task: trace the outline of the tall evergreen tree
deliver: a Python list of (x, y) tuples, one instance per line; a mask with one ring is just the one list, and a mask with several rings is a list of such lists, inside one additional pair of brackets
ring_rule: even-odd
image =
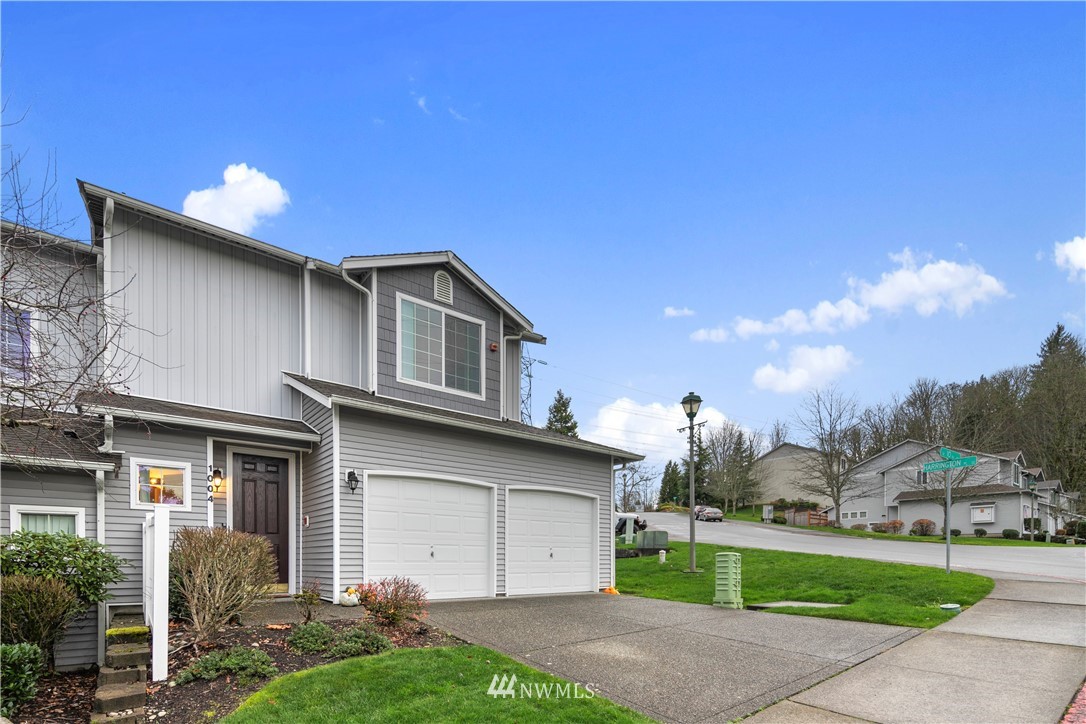
[(571, 398), (567, 396), (559, 389), (553, 402), (548, 409), (548, 417), (545, 429), (574, 438), (578, 438), (578, 426), (571, 409)]
[(673, 461), (669, 460), (666, 464), (663, 472), (659, 494), (659, 506), (668, 503), (680, 503), (686, 498), (682, 492), (683, 480), (679, 466)]

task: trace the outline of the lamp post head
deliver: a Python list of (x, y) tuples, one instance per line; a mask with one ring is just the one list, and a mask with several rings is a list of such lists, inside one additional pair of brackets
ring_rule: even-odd
[(1028, 488), (1032, 493), (1036, 490), (1037, 485), (1036, 480), (1032, 479), (1031, 479), (1028, 484)]
[(698, 412), (702, 401), (700, 397), (693, 392), (689, 392), (681, 401), (682, 406), (688, 418), (692, 423)]

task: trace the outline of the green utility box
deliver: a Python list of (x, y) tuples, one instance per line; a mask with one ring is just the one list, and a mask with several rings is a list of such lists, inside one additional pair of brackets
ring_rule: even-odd
[(716, 581), (714, 605), (725, 608), (743, 609), (743, 604), (741, 582), (741, 554), (732, 552), (716, 553)]
[(647, 530), (643, 531), (639, 531), (636, 536), (636, 547), (638, 551), (655, 553), (660, 550), (666, 550), (668, 547), (668, 535), (667, 531), (657, 530)]

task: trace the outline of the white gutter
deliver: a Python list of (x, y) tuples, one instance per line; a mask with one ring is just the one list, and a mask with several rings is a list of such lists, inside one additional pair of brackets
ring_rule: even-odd
[(1, 454), (0, 463), (4, 463), (26, 467), (55, 468), (55, 469), (109, 472), (115, 470), (115, 464), (107, 462), (97, 462), (19, 455)]
[(369, 391), (376, 393), (377, 384), (376, 357), (376, 337), (375, 304), (372, 292), (351, 277), (347, 269), (340, 267), (342, 278), (350, 285), (364, 294), (367, 301), (367, 329), (369, 340), (369, 360), (367, 364), (369, 375)]
[[(180, 425), (223, 431), (261, 435), (311, 443), (320, 442), (321, 436), (318, 432), (297, 432), (240, 423), (229, 423), (218, 420), (214, 420), (161, 413), (142, 412), (132, 411), (98, 405), (85, 405), (82, 410), (90, 414), (112, 414), (141, 421)], [(113, 469), (111, 465), (108, 469)]]

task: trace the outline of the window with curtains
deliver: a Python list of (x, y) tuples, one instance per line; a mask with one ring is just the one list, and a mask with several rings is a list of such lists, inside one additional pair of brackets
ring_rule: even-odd
[(26, 380), (29, 376), (31, 361), (32, 335), (31, 311), (10, 307), (5, 304), (0, 315), (0, 374), (9, 379)]
[(191, 510), (191, 497), (189, 493), (191, 485), (191, 464), (132, 458), (130, 465), (131, 504), (133, 508), (152, 509), (156, 506), (172, 506), (186, 511)]
[(11, 519), (11, 529), (45, 533), (63, 533), (85, 537), (85, 512), (82, 508), (27, 505), (11, 505), (9, 510)]

